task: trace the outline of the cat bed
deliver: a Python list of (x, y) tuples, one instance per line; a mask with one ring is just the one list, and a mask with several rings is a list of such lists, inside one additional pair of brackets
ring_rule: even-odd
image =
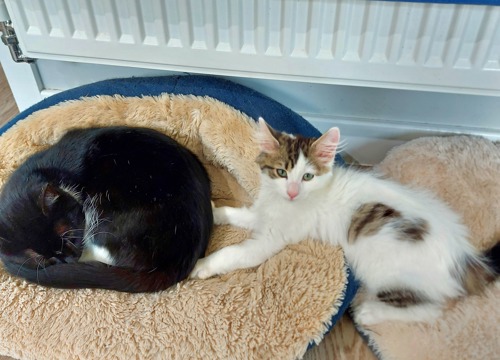
[[(152, 294), (131, 294), (100, 290), (66, 290), (45, 288), (11, 276), (0, 268), (0, 354), (20, 359), (132, 359), (180, 358), (227, 359), (293, 359), (302, 357), (310, 345), (321, 341), (324, 335), (338, 320), (354, 296), (356, 285), (345, 263), (341, 249), (305, 239), (300, 243), (289, 247), (259, 267), (205, 280), (187, 280), (168, 290)], [(80, 87), (51, 97), (20, 114), (4, 127), (0, 139), (0, 187), (14, 169), (28, 156), (56, 142), (69, 128), (120, 125), (149, 127), (168, 134), (197, 154), (207, 168), (212, 181), (214, 203), (238, 206), (251, 203), (258, 189), (259, 170), (254, 161), (259, 151), (252, 136), (256, 125), (253, 119), (263, 116), (275, 128), (308, 136), (318, 136), (318, 131), (298, 115), (272, 100), (252, 90), (225, 80), (201, 76), (176, 76), (111, 80)], [(214, 229), (208, 252), (245, 239), (249, 234), (242, 229), (219, 226)]]
[[(357, 333), (350, 318), (344, 317), (318, 347), (314, 348), (306, 354), (304, 360), (335, 359), (366, 360), (375, 358), (365, 340), (377, 355), (378, 359), (421, 360), (446, 360), (451, 359), (484, 360), (497, 359), (500, 352), (500, 344), (498, 340), (500, 336), (500, 310), (498, 302), (500, 295), (500, 279), (488, 286), (484, 293), (478, 296), (471, 296), (450, 304), (444, 314), (435, 322), (429, 325), (410, 323), (386, 322), (361, 330), (365, 338)], [(484, 250), (490, 248), (500, 240), (500, 152), (500, 143), (493, 143), (483, 138), (471, 136), (452, 136), (448, 137), (431, 137), (416, 139), (391, 150), (383, 161), (375, 169), (400, 182), (426, 188), (437, 194), (459, 213), (471, 231), (471, 241), (479, 249)]]

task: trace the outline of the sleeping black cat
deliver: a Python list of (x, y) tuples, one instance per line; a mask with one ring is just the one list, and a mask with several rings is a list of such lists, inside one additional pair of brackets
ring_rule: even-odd
[(101, 288), (129, 292), (149, 292), (163, 290), (186, 278), (205, 251), (213, 224), (210, 183), (206, 170), (196, 156), (172, 139), (152, 129), (119, 127), (71, 130), (58, 142), (46, 150), (32, 156), (15, 171), (4, 186), (0, 195), (0, 256), (6, 269), (12, 274), (45, 286), (64, 288)]

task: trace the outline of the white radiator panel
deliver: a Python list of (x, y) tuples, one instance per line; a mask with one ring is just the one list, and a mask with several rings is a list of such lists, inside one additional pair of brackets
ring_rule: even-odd
[(342, 84), (492, 95), (500, 96), (500, 7), (373, 1), (293, 0), (82, 0), (5, 0), (25, 55), (37, 58), (134, 66), (148, 68), (336, 84)]

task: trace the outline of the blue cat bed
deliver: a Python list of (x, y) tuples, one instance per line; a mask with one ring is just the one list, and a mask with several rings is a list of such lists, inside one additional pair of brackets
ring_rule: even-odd
[[(115, 101), (125, 101), (132, 97), (138, 98), (154, 96), (165, 96), (165, 94), (202, 97), (210, 103), (210, 98), (215, 99), (239, 111), (254, 120), (261, 116), (274, 128), (292, 133), (297, 133), (311, 137), (317, 136), (321, 133), (303, 118), (291, 110), (271, 99), (251, 89), (220, 78), (205, 76), (186, 76), (131, 78), (107, 80), (83, 86), (63, 92), (46, 99), (24, 111), (14, 118), (0, 129), (0, 142), (7, 136), (19, 130), (17, 125), (25, 121), (34, 121), (33, 116), (40, 114), (39, 110), (47, 111), (51, 109), (56, 109), (83, 98), (94, 97), (113, 96)], [(342, 281), (341, 294), (332, 300), (332, 311), (328, 318), (322, 321), (322, 331), (329, 331), (337, 322), (344, 313), (355, 295), (357, 288), (356, 283), (345, 262), (342, 266), (345, 277)], [(8, 338), (9, 331), (0, 328), (0, 332), (7, 337), (0, 340), (0, 354), (18, 357), (22, 355), (24, 350), (20, 350), (21, 344), (14, 342)], [(45, 293), (54, 290), (28, 285), (31, 296), (35, 297), (39, 296), (40, 292)], [(120, 301), (128, 301), (129, 294), (116, 294), (104, 291), (103, 299), (120, 297)], [(13, 279), (5, 274), (1, 274), (2, 287), (11, 286)], [(247, 350), (247, 354), (261, 354), (262, 349), (257, 352), (253, 352), (256, 346), (267, 347), (272, 345), (264, 344), (252, 344), (247, 345), (253, 349)], [(309, 341), (309, 347), (320, 341), (323, 335), (314, 335)], [(0, 311), (13, 303), (0, 303)], [(284, 359), (289, 356), (294, 357), (299, 353), (288, 354), (283, 352)], [(343, 164), (342, 158), (338, 155), (336, 159), (337, 164)], [(62, 292), (55, 290), (58, 294), (75, 293), (72, 291)], [(224, 355), (231, 354), (231, 349), (225, 349)], [(45, 130), (50, 131), (54, 126), (49, 124)], [(220, 123), (224, 122), (224, 118), (216, 120)], [(222, 354), (214, 348), (214, 354)], [(32, 319), (35, 323), (42, 320)], [(303, 351), (308, 347), (305, 342)], [(269, 337), (269, 344), (274, 343)], [(14, 326), (16, 321), (11, 319)], [(136, 126), (145, 126), (141, 123)], [(91, 353), (93, 357), (97, 353)]]

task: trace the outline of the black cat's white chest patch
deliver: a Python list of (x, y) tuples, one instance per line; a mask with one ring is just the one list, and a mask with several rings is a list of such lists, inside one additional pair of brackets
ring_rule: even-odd
[(99, 246), (91, 243), (87, 242), (84, 247), (82, 254), (78, 261), (81, 262), (90, 262), (95, 261), (103, 263), (110, 265), (115, 265), (114, 260), (109, 251), (106, 247)]

